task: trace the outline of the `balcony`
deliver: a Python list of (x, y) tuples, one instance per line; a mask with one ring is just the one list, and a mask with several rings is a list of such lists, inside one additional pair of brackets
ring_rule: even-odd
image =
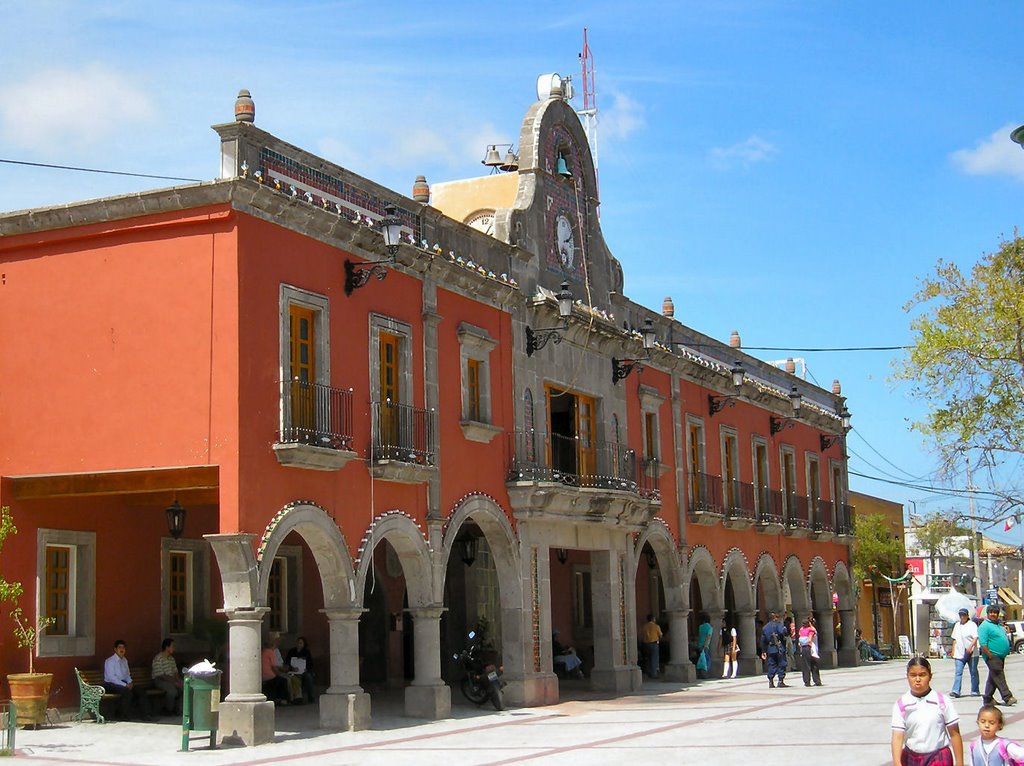
[(853, 535), (852, 517), (852, 507), (848, 505), (839, 503), (834, 503), (835, 517), (835, 533), (838, 537), (843, 538), (841, 542), (849, 543), (852, 539)]
[(371, 458), (370, 470), (374, 478), (401, 483), (417, 484), (426, 482), (437, 473), (436, 462), (436, 440), (437, 420), (435, 412), (393, 402), (389, 399), (382, 402), (371, 402), (372, 431)]
[(278, 441), (272, 447), (280, 464), (285, 466), (327, 471), (339, 470), (357, 455), (352, 449), (352, 391), (297, 380), (281, 381), (282, 425)]
[(726, 528), (735, 529), (746, 529), (755, 525), (756, 515), (755, 488), (752, 484), (735, 481), (727, 482), (723, 483), (724, 493), (724, 513), (723, 524)]
[(807, 537), (811, 533), (810, 510), (809, 498), (789, 492), (786, 496), (786, 512), (784, 533), (790, 537), (799, 538)]
[(713, 525), (723, 520), (725, 516), (723, 505), (722, 482), (720, 477), (699, 472), (690, 474), (688, 478), (689, 501), (688, 510), (689, 520), (693, 523), (701, 525)]
[(590, 441), (556, 434), (549, 435), (531, 431), (518, 431), (509, 435), (509, 468), (506, 486), (516, 518), (563, 517), (614, 524), (640, 525), (649, 521), (661, 507), (658, 471), (644, 470), (634, 450), (617, 443)]
[(812, 502), (812, 506), (815, 510), (811, 525), (811, 538), (820, 541), (830, 540), (834, 537), (835, 531), (835, 525), (833, 511), (833, 503), (822, 499), (818, 499)]
[(758, 497), (759, 503), (756, 526), (758, 531), (765, 534), (779, 534), (785, 529), (783, 495), (780, 490), (772, 490), (761, 486)]

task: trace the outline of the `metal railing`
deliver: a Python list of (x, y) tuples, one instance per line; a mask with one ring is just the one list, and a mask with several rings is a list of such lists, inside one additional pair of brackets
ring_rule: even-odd
[(853, 535), (852, 516), (852, 507), (848, 505), (839, 503), (834, 503), (835, 513), (835, 532), (840, 535)]
[[(725, 495), (726, 516), (730, 519), (752, 521), (756, 519), (756, 492), (753, 484), (735, 481), (724, 483)], [(730, 484), (733, 490), (730, 495)]]
[(280, 436), (281, 443), (297, 443), (337, 450), (350, 450), (352, 445), (352, 390), (337, 389), (325, 385), (295, 380), (281, 382), (281, 390), (283, 401), (283, 424)]
[(789, 528), (810, 529), (809, 499), (805, 496), (794, 493), (787, 494), (787, 512), (786, 523)]
[(390, 460), (434, 466), (436, 454), (436, 412), (396, 403), (389, 399), (382, 402), (371, 402), (373, 438), (372, 453), (374, 460)]
[(764, 501), (759, 506), (757, 521), (762, 524), (775, 524), (782, 525), (784, 522), (784, 514), (783, 493), (779, 490), (774, 490), (765, 488), (761, 488), (761, 499)]
[(822, 533), (829, 533), (833, 532), (835, 528), (833, 510), (833, 502), (819, 499), (815, 502), (816, 513), (812, 522), (812, 528), (815, 532)]
[(13, 755), (16, 748), (17, 712), (17, 705), (12, 701), (4, 701), (0, 703), (0, 755), (5, 756)]
[(615, 442), (586, 441), (576, 437), (541, 433), (534, 431), (517, 431), (509, 434), (509, 481), (537, 481), (556, 482), (571, 486), (632, 492), (651, 499), (660, 499), (660, 493), (657, 461), (639, 461), (635, 450)]
[(690, 513), (704, 513), (723, 514), (723, 504), (722, 481), (720, 477), (699, 472), (691, 473), (688, 479), (689, 501)]

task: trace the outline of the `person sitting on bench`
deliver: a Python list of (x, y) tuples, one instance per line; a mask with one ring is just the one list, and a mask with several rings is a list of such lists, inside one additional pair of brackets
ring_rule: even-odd
[(576, 653), (573, 647), (565, 647), (556, 639), (559, 634), (559, 629), (554, 629), (552, 636), (552, 644), (553, 664), (556, 675), (561, 675), (565, 677), (570, 677), (583, 678), (582, 668), (582, 661)]
[(118, 638), (113, 645), (114, 653), (104, 662), (104, 675), (103, 686), (108, 692), (119, 695), (117, 717), (122, 720), (129, 720), (133, 712), (133, 708), (137, 709), (139, 718), (144, 721), (152, 720), (145, 691), (134, 685), (126, 656), (126, 644), (124, 640)]
[(183, 691), (183, 682), (176, 662), (173, 657), (175, 647), (174, 640), (170, 638), (165, 638), (162, 643), (161, 650), (152, 660), (152, 673), (154, 686), (164, 693), (164, 712), (171, 715), (175, 714)]

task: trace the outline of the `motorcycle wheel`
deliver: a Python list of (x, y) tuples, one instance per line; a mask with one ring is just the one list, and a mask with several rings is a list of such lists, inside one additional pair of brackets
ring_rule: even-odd
[(467, 699), (475, 704), (480, 705), (486, 702), (488, 697), (488, 691), (486, 687), (475, 685), (469, 677), (465, 677), (462, 681), (461, 688), (464, 695)]
[(494, 707), (497, 711), (501, 711), (505, 709), (502, 691), (498, 683), (492, 683), (490, 691), (490, 696)]

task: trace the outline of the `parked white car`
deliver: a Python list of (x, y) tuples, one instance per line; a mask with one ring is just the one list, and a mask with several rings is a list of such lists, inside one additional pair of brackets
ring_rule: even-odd
[(1008, 626), (1010, 635), (1011, 650), (1019, 654), (1024, 654), (1024, 621), (1008, 621), (1004, 624)]

